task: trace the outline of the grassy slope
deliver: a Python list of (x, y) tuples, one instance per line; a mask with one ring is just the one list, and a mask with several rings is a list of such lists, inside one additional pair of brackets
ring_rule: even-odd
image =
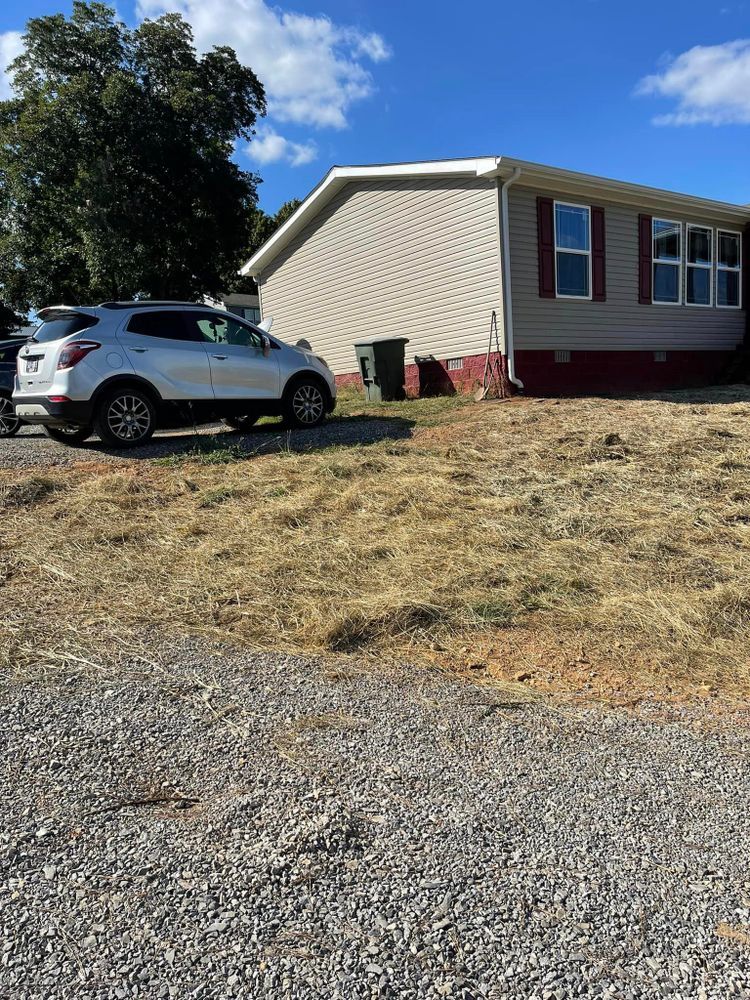
[(13, 666), (98, 654), (114, 641), (127, 642), (147, 624), (224, 636), (255, 648), (394, 654), (512, 677), (522, 673), (535, 683), (605, 693), (714, 685), (737, 694), (750, 688), (750, 391), (733, 388), (647, 400), (525, 400), (477, 404), (462, 399), (414, 401), (368, 409), (351, 395), (341, 403), (341, 418), (366, 413), (415, 421), (411, 439), (301, 453), (286, 452), (241, 458), (224, 436), (214, 450), (165, 461), (0, 474), (0, 574), (4, 611), (0, 624), (0, 662)]

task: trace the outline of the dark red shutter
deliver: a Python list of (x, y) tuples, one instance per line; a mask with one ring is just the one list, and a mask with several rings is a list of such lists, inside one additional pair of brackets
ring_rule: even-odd
[(555, 298), (556, 294), (555, 269), (554, 221), (554, 207), (553, 200), (549, 198), (537, 197), (539, 275), (539, 296), (546, 298)]
[(592, 233), (592, 297), (593, 301), (601, 302), (606, 301), (606, 237), (604, 208), (591, 207)]
[(652, 216), (640, 214), (639, 219), (639, 304), (652, 304)]

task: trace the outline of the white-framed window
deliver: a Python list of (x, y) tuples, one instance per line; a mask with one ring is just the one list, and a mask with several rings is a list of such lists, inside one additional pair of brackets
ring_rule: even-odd
[(653, 262), (652, 302), (657, 304), (681, 305), (682, 251), (682, 226), (680, 222), (654, 218), (652, 222)]
[(592, 280), (591, 269), (591, 212), (589, 207), (555, 201), (554, 207), (556, 297), (560, 297), (590, 300)]
[(686, 305), (704, 307), (711, 307), (713, 300), (713, 228), (688, 223), (686, 227), (686, 255), (685, 300)]
[(447, 360), (447, 371), (455, 371), (463, 369), (464, 363), (464, 358), (452, 358)]
[(716, 306), (723, 308), (741, 308), (742, 263), (742, 235), (738, 232), (719, 229), (717, 233), (716, 274)]

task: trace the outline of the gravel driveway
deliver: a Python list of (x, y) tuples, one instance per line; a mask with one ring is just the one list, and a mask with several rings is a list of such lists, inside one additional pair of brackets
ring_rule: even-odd
[(76, 998), (480, 998), (725, 998), (750, 996), (750, 886), (748, 828), (750, 739), (743, 729), (702, 733), (693, 723), (640, 720), (624, 713), (552, 707), (406, 668), (389, 671), (278, 656), (242, 656), (195, 642), (163, 649), (163, 665), (90, 669), (36, 682), (2, 681), (2, 838), (0, 842), (0, 997), (21, 1000)]
[(413, 421), (400, 418), (381, 418), (347, 417), (326, 420), (320, 427), (309, 430), (287, 430), (280, 422), (264, 423), (245, 435), (232, 432), (221, 422), (192, 428), (157, 432), (150, 442), (140, 447), (126, 450), (109, 450), (95, 437), (78, 447), (71, 447), (52, 440), (38, 427), (23, 427), (16, 437), (0, 440), (0, 468), (28, 468), (66, 466), (88, 461), (119, 463), (164, 457), (186, 452), (208, 439), (213, 439), (218, 447), (235, 449), (248, 454), (285, 450), (303, 451), (328, 447), (370, 444), (386, 439), (401, 439), (411, 436)]

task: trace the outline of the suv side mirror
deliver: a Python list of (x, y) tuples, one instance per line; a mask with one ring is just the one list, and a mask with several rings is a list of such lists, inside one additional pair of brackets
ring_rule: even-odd
[(262, 344), (262, 348), (264, 357), (269, 357), (271, 349), (271, 344), (270, 340), (266, 334), (262, 334), (261, 340)]

